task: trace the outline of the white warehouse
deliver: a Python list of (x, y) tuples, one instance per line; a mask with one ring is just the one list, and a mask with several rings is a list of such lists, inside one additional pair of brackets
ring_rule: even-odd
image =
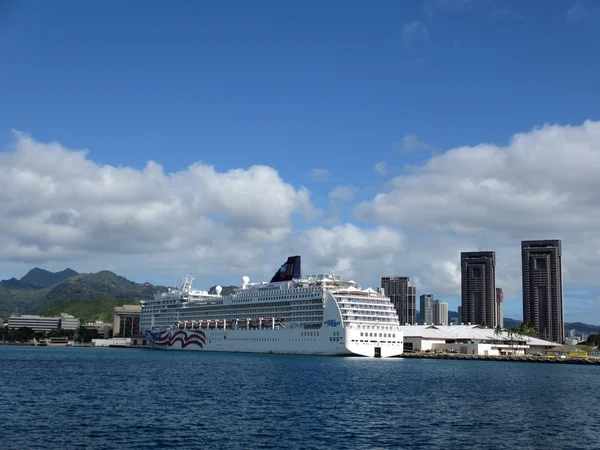
[(498, 334), (492, 329), (474, 325), (439, 326), (431, 325), (400, 326), (404, 336), (404, 352), (423, 351), (447, 351), (464, 354), (475, 355), (519, 355), (537, 353), (542, 353), (561, 344), (527, 336), (511, 335), (505, 330)]

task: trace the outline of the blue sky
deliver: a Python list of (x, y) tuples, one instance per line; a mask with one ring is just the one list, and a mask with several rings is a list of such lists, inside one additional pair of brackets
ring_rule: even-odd
[[(158, 163), (166, 174), (185, 171), (196, 161), (213, 167), (217, 173), (259, 165), (269, 166), (297, 192), (306, 187), (314, 214), (290, 210), (287, 234), (254, 245), (284, 250), (303, 250), (302, 244), (289, 245), (292, 236), (320, 228), (345, 242), (353, 239), (339, 236), (344, 225), (355, 226), (358, 232), (386, 227), (403, 237), (396, 256), (404, 262), (393, 262), (394, 247), (381, 263), (381, 271), (413, 272), (424, 288), (456, 300), (452, 282), (436, 281), (426, 263), (438, 257), (431, 242), (468, 243), (472, 247), (518, 248), (520, 238), (533, 238), (521, 222), (503, 230), (464, 232), (452, 227), (426, 231), (399, 216), (392, 218), (369, 209), (378, 194), (395, 192), (403, 179), (454, 148), (475, 148), (483, 142), (505, 150), (516, 133), (530, 134), (546, 124), (581, 127), (585, 121), (599, 120), (600, 5), (592, 1), (554, 1), (436, 0), (402, 2), (314, 1), (292, 2), (147, 2), (3, 1), (0, 6), (0, 148), (10, 153), (18, 147), (15, 129), (44, 146), (56, 141), (66, 151), (88, 149), (87, 158), (95, 164), (142, 171), (149, 160)], [(7, 254), (0, 272), (13, 277), (33, 263), (61, 269), (67, 261), (77, 270), (99, 270), (114, 260), (106, 250), (82, 257), (86, 250), (67, 244), (60, 258), (43, 253), (25, 259), (19, 252)], [(572, 304), (565, 307), (567, 319), (583, 319), (598, 312), (599, 286), (574, 281), (578, 288)], [(138, 263), (113, 267), (137, 280), (160, 279), (165, 267), (145, 266), (141, 255)], [(346, 262), (304, 257), (318, 267), (353, 265), (354, 272), (360, 272), (361, 253), (349, 253)], [(261, 249), (258, 266), (278, 268), (282, 254)], [(520, 317), (519, 292), (514, 291), (506, 315)], [(198, 265), (206, 262), (206, 251), (183, 268), (195, 273)], [(27, 245), (26, 239), (5, 234), (6, 246)], [(548, 229), (546, 233), (564, 239), (571, 228)], [(517, 273), (520, 261), (507, 261), (505, 272)], [(363, 283), (376, 284), (378, 271), (374, 269)], [(502, 281), (518, 287), (517, 274)], [(596, 245), (595, 235), (585, 234), (587, 245)], [(436, 217), (443, 224), (454, 223), (450, 216)], [(594, 137), (589, 144), (590, 152), (599, 149)], [(61, 207), (80, 211), (65, 199)], [(339, 196), (330, 195), (338, 185), (344, 188)], [(559, 185), (552, 192), (567, 192), (567, 186)], [(206, 273), (208, 284), (218, 273)]]

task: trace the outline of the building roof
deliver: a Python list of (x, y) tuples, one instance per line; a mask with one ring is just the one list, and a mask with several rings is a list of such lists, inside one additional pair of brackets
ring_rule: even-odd
[(509, 342), (520, 341), (525, 342), (531, 346), (555, 346), (559, 344), (533, 337), (516, 335), (510, 336), (505, 329), (498, 335), (495, 334), (495, 330), (490, 328), (484, 328), (478, 325), (452, 325), (448, 326), (434, 325), (412, 325), (408, 326), (400, 326), (405, 338), (408, 337), (428, 339), (449, 340), (467, 340), (490, 341), (504, 341)]

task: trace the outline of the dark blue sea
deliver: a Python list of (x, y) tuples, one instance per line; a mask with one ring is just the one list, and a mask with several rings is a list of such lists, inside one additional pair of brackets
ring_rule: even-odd
[(505, 362), (353, 358), (175, 352), (136, 349), (20, 347), (0, 346), (0, 449), (58, 448), (181, 448), (424, 449), (600, 449), (600, 367)]

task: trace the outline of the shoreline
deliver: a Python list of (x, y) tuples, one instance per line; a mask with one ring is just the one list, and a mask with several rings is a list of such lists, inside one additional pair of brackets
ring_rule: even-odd
[(433, 353), (404, 353), (396, 358), (429, 359), (460, 360), (493, 361), (514, 362), (542, 363), (559, 364), (600, 365), (600, 358), (578, 357), (543, 356), (526, 355), (520, 356), (502, 356), (455, 354), (441, 353), (437, 354)]

